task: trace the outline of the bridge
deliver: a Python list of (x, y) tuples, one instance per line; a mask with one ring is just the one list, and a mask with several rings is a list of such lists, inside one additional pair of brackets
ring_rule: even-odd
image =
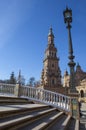
[[(8, 106), (10, 107), (14, 107), (15, 102), (15, 100), (20, 100), (18, 101), (17, 102), (19, 106), (17, 106), (19, 109), (9, 112), (11, 108), (8, 110), (7, 111), (8, 107), (4, 106), (3, 109), (7, 110), (5, 112), (1, 112), (0, 115), (1, 116), (0, 118), (3, 117), (2, 122), (0, 128), (1, 130), (8, 129), (13, 129), (15, 125), (15, 123), (17, 128), (14, 129), (20, 128), (22, 129), (31, 128), (32, 130), (32, 125), (30, 124), (29, 126), (25, 125), (29, 123), (28, 122), (29, 119), (31, 122), (31, 123), (35, 121), (36, 119), (38, 123), (39, 121), (40, 123), (39, 116), (40, 118), (43, 117), (43, 118), (41, 119), (46, 121), (46, 122), (49, 122), (45, 124), (47, 125), (42, 124), (35, 127), (34, 126), (34, 130), (44, 129), (48, 129), (52, 128), (53, 129), (57, 129), (57, 127), (53, 128), (52, 122), (58, 120), (59, 117), (60, 124), (59, 128), (63, 129), (62, 130), (67, 128), (69, 130), (69, 126), (71, 127), (70, 130), (72, 129), (72, 130), (76, 128), (76, 130), (79, 130), (79, 113), (77, 105), (75, 101), (77, 101), (77, 100), (76, 96), (73, 97), (64, 95), (60, 93), (57, 93), (39, 88), (36, 88), (28, 86), (20, 86), (20, 84), (8, 84), (0, 83), (0, 97), (4, 105), (5, 102), (5, 106), (6, 105), (6, 101), (4, 102), (3, 99), (7, 100), (10, 96), (9, 102), (14, 104), (11, 104), (14, 106)], [(22, 115), (26, 116), (25, 112), (31, 111), (34, 113), (33, 111), (37, 111), (37, 112), (40, 111), (41, 108), (42, 113), (33, 117), (28, 117), (28, 119), (27, 121), (26, 117), (23, 119), (16, 119), (16, 121), (15, 122), (15, 117), (14, 115), (18, 116), (19, 113), (24, 114)], [(12, 116), (14, 118), (13, 122), (11, 121), (7, 122), (9, 123), (5, 122), (4, 123), (4, 119), (6, 122), (6, 118), (8, 120), (11, 118), (8, 116)], [(52, 121), (50, 117), (47, 116), (53, 115), (55, 117), (52, 117), (53, 121)], [(24, 103), (24, 109), (22, 109), (22, 107), (21, 103)], [(46, 118), (45, 118), (42, 116), (47, 114)], [(23, 121), (23, 125), (22, 127), (22, 123)], [(48, 121), (45, 119), (47, 118)], [(55, 122), (54, 127), (56, 124)], [(31, 103), (32, 101), (33, 103), (33, 104)], [(32, 106), (31, 107), (31, 108), (28, 107)], [(64, 121), (63, 122), (63, 123), (60, 122)], [(27, 105), (30, 104), (29, 106)], [(33, 106), (36, 105), (35, 107)], [(42, 105), (41, 107), (39, 106)], [(43, 110), (46, 109), (45, 111)], [(75, 113), (77, 112), (78, 114)], [(17, 117), (18, 118), (21, 116)], [(27, 103), (26, 101), (27, 99)], [(38, 109), (38, 111), (36, 110)], [(12, 128), (11, 126), (12, 124)], [(43, 125), (43, 127), (41, 126)], [(71, 125), (68, 125), (69, 124)]]

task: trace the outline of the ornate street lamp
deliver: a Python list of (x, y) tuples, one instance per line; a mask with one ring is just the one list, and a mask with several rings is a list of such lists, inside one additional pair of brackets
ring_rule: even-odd
[(70, 8), (69, 10), (67, 6), (65, 11), (64, 9), (63, 16), (64, 14), (64, 22), (66, 23), (68, 31), (68, 35), (69, 45), (69, 57), (68, 55), (69, 60), (70, 60), (68, 64), (70, 68), (70, 93), (76, 93), (75, 82), (75, 74), (74, 70), (75, 62), (72, 60), (74, 59), (73, 50), (72, 42), (71, 33), (70, 28), (71, 30), (71, 24), (70, 24), (72, 21), (72, 11)]

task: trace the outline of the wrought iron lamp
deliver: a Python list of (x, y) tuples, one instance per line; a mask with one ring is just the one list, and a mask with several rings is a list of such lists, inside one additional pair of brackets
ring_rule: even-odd
[(75, 82), (75, 75), (74, 68), (75, 64), (74, 59), (75, 56), (73, 54), (73, 48), (72, 43), (71, 32), (70, 28), (71, 30), (71, 24), (69, 23), (72, 23), (72, 11), (70, 8), (69, 10), (67, 6), (66, 8), (67, 9), (63, 11), (64, 18), (64, 22), (66, 23), (68, 31), (68, 35), (69, 45), (69, 57), (68, 55), (69, 60), (70, 60), (68, 64), (70, 68), (70, 93), (76, 93)]

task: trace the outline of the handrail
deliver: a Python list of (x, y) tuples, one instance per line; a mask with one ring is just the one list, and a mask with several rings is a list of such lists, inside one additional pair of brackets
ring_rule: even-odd
[(10, 94), (15, 96), (17, 94), (15, 94), (17, 90), (18, 95), (22, 98), (26, 98), (36, 101), (50, 105), (63, 110), (67, 112), (70, 112), (70, 108), (71, 98), (69, 96), (63, 95), (64, 94), (54, 92), (40, 88), (38, 88), (27, 86), (19, 86), (19, 89), (18, 86), (15, 84), (10, 84), (0, 83), (0, 93), (3, 94)]
[(22, 88), (21, 86), (20, 95), (22, 95), (22, 97), (25, 97), (30, 99), (33, 100), (45, 103), (52, 106), (59, 108), (68, 112), (69, 110), (70, 112), (70, 97), (62, 94), (60, 93), (53, 92), (48, 90), (43, 90), (45, 89), (31, 87), (27, 86), (23, 86)]

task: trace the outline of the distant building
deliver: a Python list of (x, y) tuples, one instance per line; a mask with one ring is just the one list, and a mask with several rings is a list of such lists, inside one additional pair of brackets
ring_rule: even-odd
[(86, 102), (86, 78), (82, 80), (81, 80), (79, 85), (77, 87), (76, 85), (77, 92), (78, 90), (80, 97), (79, 95), (80, 99), (80, 100), (84, 100), (84, 98)]
[[(75, 83), (76, 89), (78, 92), (81, 98), (86, 98), (86, 72), (85, 72), (82, 70), (80, 64), (79, 66), (79, 62), (76, 67), (75, 74)], [(70, 76), (67, 71), (68, 70), (66, 70), (63, 77), (63, 87), (69, 87)]]
[(76, 67), (75, 78), (76, 82), (76, 86), (80, 85), (80, 82), (84, 79), (86, 78), (86, 72), (85, 72), (82, 70), (80, 64), (79, 66), (79, 62)]

